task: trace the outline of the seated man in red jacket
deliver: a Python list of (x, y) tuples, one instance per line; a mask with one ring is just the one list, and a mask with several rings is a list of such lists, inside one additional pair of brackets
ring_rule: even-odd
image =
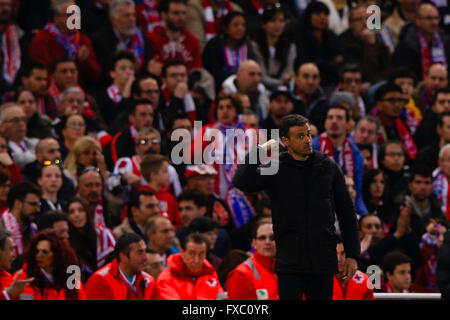
[(368, 276), (361, 271), (357, 270), (354, 276), (350, 279), (346, 281), (342, 280), (341, 276), (344, 270), (344, 262), (346, 257), (343, 244), (341, 239), (339, 236), (338, 243), (336, 249), (338, 261), (338, 266), (339, 274), (334, 275), (333, 294), (333, 300), (374, 300), (374, 294), (373, 287), (369, 288)]
[(210, 263), (206, 260), (206, 256), (208, 247), (208, 241), (205, 236), (199, 233), (191, 233), (183, 240), (181, 253), (171, 255), (168, 259), (168, 264), (169, 268), (161, 272), (157, 279), (154, 298), (160, 300), (213, 300), (222, 299), (226, 297), (218, 279), (217, 273)]
[(113, 261), (93, 274), (89, 279), (86, 285), (86, 291), (89, 300), (150, 300), (154, 290), (155, 282), (153, 278), (143, 271), (147, 264), (146, 248), (144, 240), (138, 235), (133, 233), (126, 233), (117, 240), (114, 253), (116, 257)]
[(0, 300), (8, 300), (12, 299), (16, 297), (23, 292), (28, 283), (32, 282), (34, 278), (23, 280), (18, 280), (19, 277), (12, 282), (12, 276), (6, 271), (11, 269), (11, 264), (15, 256), (14, 243), (10, 232), (6, 231), (0, 227)]
[(226, 284), (227, 293), (230, 300), (279, 300), (277, 277), (274, 272), (276, 248), (274, 238), (271, 219), (262, 219), (256, 226), (254, 231), (252, 244), (255, 249), (254, 256), (248, 259), (231, 272), (228, 277)]

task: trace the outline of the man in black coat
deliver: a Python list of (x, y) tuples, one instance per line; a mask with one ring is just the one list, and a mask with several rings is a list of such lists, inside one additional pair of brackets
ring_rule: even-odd
[(273, 159), (270, 166), (279, 165), (276, 174), (268, 175), (267, 167), (249, 163), (255, 152), (271, 150), (278, 145), (274, 139), (251, 151), (243, 165), (239, 165), (233, 181), (234, 186), (246, 192), (255, 192), (265, 189), (271, 199), (274, 234), (277, 252), (275, 270), (278, 276), (279, 294), (281, 299), (302, 299), (303, 293), (309, 299), (332, 299), (333, 274), (338, 273), (336, 252), (337, 236), (334, 225), (336, 213), (342, 234), (346, 255), (343, 277), (347, 280), (352, 278), (357, 268), (356, 260), (360, 253), (360, 247), (355, 209), (345, 183), (344, 175), (336, 163), (323, 154), (312, 149), (311, 128), (308, 119), (299, 115), (288, 115), (281, 120), (280, 131), (281, 140), (288, 150), (279, 154), (279, 159)]

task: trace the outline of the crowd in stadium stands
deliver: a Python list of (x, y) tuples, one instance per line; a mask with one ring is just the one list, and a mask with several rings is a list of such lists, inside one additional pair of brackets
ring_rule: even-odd
[[(211, 130), (241, 129), (250, 134), (258, 129), (267, 129), (267, 139), (273, 138), (284, 116), (297, 113), (311, 120), (313, 148), (334, 159), (344, 172), (359, 224), (361, 252), (356, 275), (346, 282), (335, 274), (332, 299), (374, 300), (374, 292), (400, 292), (441, 293), (443, 298), (450, 298), (450, 121), (450, 2), (444, 0), (0, 0), (0, 299), (109, 299), (128, 300), (151, 299), (279, 299), (277, 277), (274, 271), (276, 252), (271, 216), (271, 198), (264, 192), (244, 193), (232, 184), (237, 164), (205, 163), (209, 140), (201, 139)], [(68, 7), (75, 4), (81, 9), (81, 29), (70, 29)], [(345, 252), (337, 223), (334, 233), (338, 268), (341, 272)], [(225, 139), (219, 158), (228, 152), (245, 155), (247, 148)], [(381, 8), (380, 24), (369, 29), (371, 14), (365, 9), (374, 4)], [(372, 266), (378, 266), (382, 286), (368, 287)], [(82, 277), (73, 279), (68, 271), (77, 266)], [(174, 155), (194, 163), (174, 161)]]

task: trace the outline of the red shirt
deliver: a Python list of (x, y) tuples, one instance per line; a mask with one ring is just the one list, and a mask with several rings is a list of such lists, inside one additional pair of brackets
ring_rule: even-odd
[(367, 284), (368, 276), (360, 271), (358, 270), (355, 274), (353, 278), (351, 279), (344, 285), (342, 281), (337, 279), (335, 275), (333, 278), (334, 283), (333, 286), (333, 300), (374, 300), (373, 289), (369, 289)]
[(173, 195), (163, 188), (156, 191), (147, 185), (148, 186), (141, 186), (139, 190), (149, 190), (154, 193), (159, 202), (160, 211), (160, 215), (167, 217), (171, 222), (175, 229), (181, 228), (181, 221), (178, 206), (176, 199)]

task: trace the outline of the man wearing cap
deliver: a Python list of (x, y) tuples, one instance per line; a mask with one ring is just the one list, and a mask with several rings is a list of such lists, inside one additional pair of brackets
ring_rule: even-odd
[(219, 222), (221, 227), (226, 228), (228, 231), (234, 228), (234, 221), (228, 206), (219, 196), (214, 193), (214, 176), (217, 175), (217, 171), (212, 166), (204, 164), (200, 164), (198, 165), (190, 165), (186, 167), (185, 175), (187, 183), (187, 189), (193, 189), (195, 188), (200, 190), (207, 196), (207, 210), (204, 216), (211, 217)]

